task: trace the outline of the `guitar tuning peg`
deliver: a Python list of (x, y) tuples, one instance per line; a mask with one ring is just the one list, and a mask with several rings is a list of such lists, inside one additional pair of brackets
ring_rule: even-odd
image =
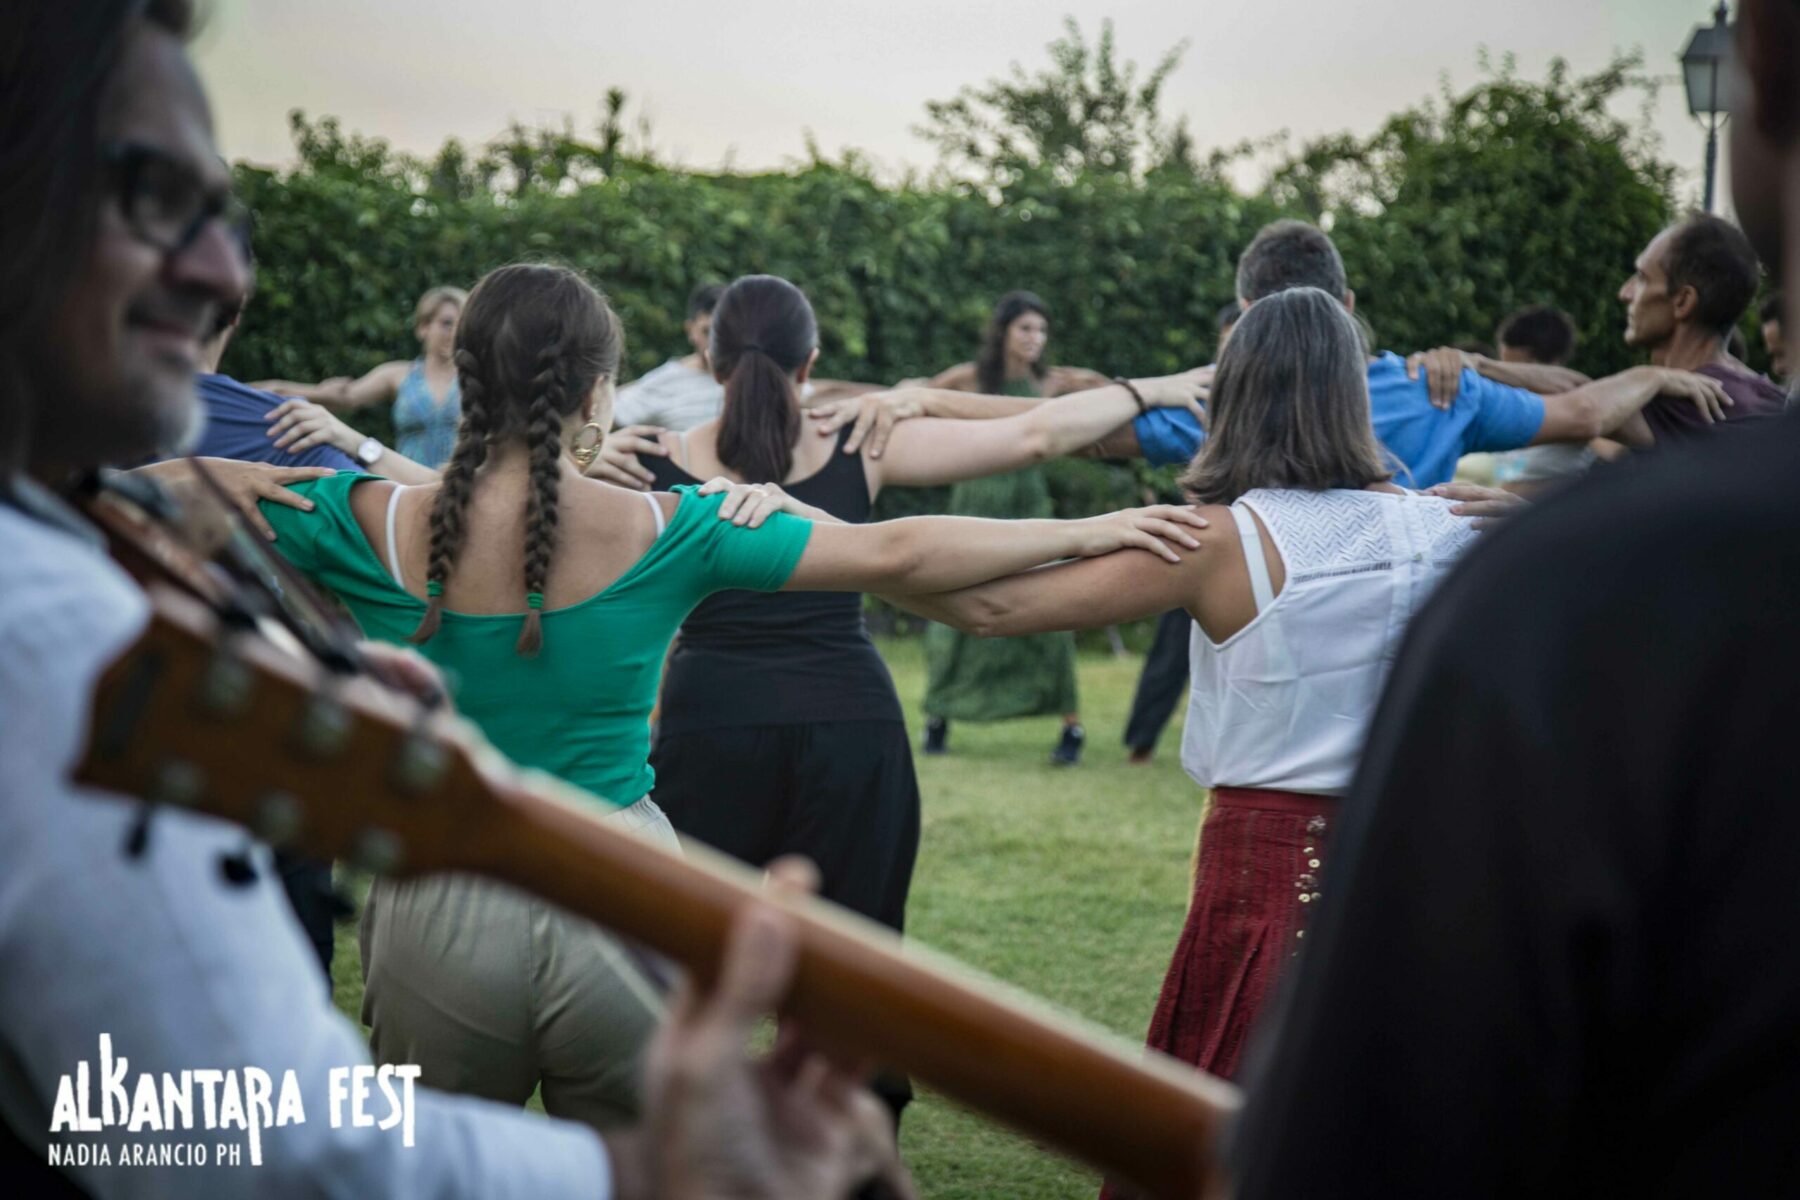
[(283, 791), (266, 793), (253, 804), (251, 827), (259, 838), (273, 846), (285, 846), (297, 835), (303, 823), (303, 806), (293, 794)]
[(253, 688), (254, 677), (250, 669), (232, 649), (228, 639), (221, 641), (202, 674), (196, 699), (202, 711), (216, 718), (226, 719), (238, 717), (247, 709)]
[(400, 790), (416, 797), (438, 789), (448, 769), (449, 757), (443, 746), (428, 732), (423, 719), (409, 731), (402, 741), (390, 771), (391, 781)]
[(152, 805), (173, 805), (183, 807), (194, 807), (205, 796), (205, 773), (195, 764), (180, 760), (167, 760), (157, 768), (146, 791), (145, 798)]
[(345, 748), (352, 725), (351, 718), (342, 704), (324, 689), (310, 696), (303, 706), (293, 732), (294, 741), (299, 750), (317, 759), (333, 758)]
[(403, 858), (403, 846), (398, 836), (386, 830), (368, 829), (357, 835), (350, 848), (348, 859), (352, 864), (363, 870), (378, 874), (390, 874), (398, 868)]

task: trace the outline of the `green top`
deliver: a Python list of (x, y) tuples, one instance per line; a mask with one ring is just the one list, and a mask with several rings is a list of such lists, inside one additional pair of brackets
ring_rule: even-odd
[[(651, 792), (655, 775), (648, 764), (649, 722), (668, 645), (692, 607), (714, 592), (732, 589), (777, 591), (792, 574), (810, 538), (811, 522), (781, 513), (754, 530), (717, 518), (724, 493), (703, 497), (689, 484), (674, 489), (680, 501), (666, 528), (640, 559), (606, 589), (572, 605), (542, 612), (543, 647), (536, 659), (520, 657), (514, 650), (523, 613), (479, 615), (444, 610), (439, 633), (419, 648), (457, 686), (457, 706), (501, 752), (524, 766), (546, 770), (621, 806)], [(363, 534), (349, 506), (351, 487), (377, 476), (342, 472), (292, 487), (316, 504), (311, 513), (263, 500), (261, 510), (278, 534), (276, 547), (299, 571), (342, 598), (367, 638), (403, 644), (424, 615), (426, 603), (400, 588)]]

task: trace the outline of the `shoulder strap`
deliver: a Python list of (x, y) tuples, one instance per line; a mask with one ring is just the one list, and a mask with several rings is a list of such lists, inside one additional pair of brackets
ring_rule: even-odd
[(385, 528), (389, 569), (397, 586), (405, 590), (401, 564), (397, 549), (396, 536), (396, 520), (398, 501), (406, 486), (395, 484), (386, 509)]
[(660, 538), (665, 528), (665, 515), (654, 492), (639, 493), (643, 495), (653, 513), (656, 530), (656, 537)]
[(1237, 526), (1250, 579), (1257, 613), (1261, 613), (1274, 601), (1274, 594), (1260, 533), (1254, 517), (1248, 508), (1240, 502), (1232, 505), (1230, 509)]

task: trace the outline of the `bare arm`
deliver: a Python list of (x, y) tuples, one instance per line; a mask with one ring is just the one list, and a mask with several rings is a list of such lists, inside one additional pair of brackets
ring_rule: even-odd
[[(368, 436), (351, 427), (322, 406), (299, 399), (289, 399), (268, 414), (270, 426), (268, 433), (276, 448), (298, 454), (316, 445), (327, 444), (354, 458)], [(407, 485), (435, 482), (439, 477), (439, 472), (414, 461), (385, 444), (380, 444), (381, 456), (367, 468), (373, 472)]]
[(351, 410), (393, 400), (412, 365), (403, 361), (393, 361), (381, 365), (357, 379), (338, 377), (315, 384), (303, 384), (280, 380), (262, 381), (253, 386), (279, 395), (296, 397), (339, 410)]
[[(954, 482), (1015, 469), (1088, 448), (1129, 426), (1139, 412), (1138, 402), (1128, 387), (1109, 382), (1100, 387), (1037, 404), (1015, 416), (998, 420), (956, 423), (939, 420), (909, 421), (894, 430), (884, 456), (873, 463), (879, 484), (926, 486)], [(1211, 378), (1210, 369), (1204, 368), (1175, 376), (1133, 381), (1138, 393), (1154, 406), (1189, 407), (1197, 416)]]
[[(917, 517), (866, 525), (815, 523), (803, 555), (783, 590), (860, 591), (923, 593), (951, 591), (1067, 558), (1098, 556), (1129, 546), (1150, 550), (1172, 562), (1200, 545), (1195, 535), (1209, 524), (1192, 506), (1151, 506), (1079, 520), (995, 520), (942, 516)], [(737, 484), (719, 477), (702, 486), (700, 495), (729, 492), (718, 511), (718, 518), (754, 528), (776, 512), (809, 513), (775, 484)]]
[(1469, 364), (1483, 376), (1496, 382), (1546, 395), (1562, 393), (1592, 382), (1588, 376), (1571, 368), (1549, 364), (1508, 363), (1478, 355), (1469, 355)]
[(926, 380), (916, 382), (927, 388), (974, 392), (979, 390), (978, 374), (974, 363), (965, 362), (949, 368)]
[(1733, 403), (1716, 380), (1689, 372), (1645, 365), (1587, 383), (1569, 391), (1544, 397), (1545, 417), (1531, 445), (1565, 441), (1586, 441), (1596, 437), (1615, 437), (1627, 444), (1643, 446), (1653, 442), (1648, 425), (1638, 417), (1644, 405), (1661, 394), (1681, 398), (1695, 404), (1709, 423), (1724, 419), (1724, 409)]
[(883, 594), (883, 599), (900, 608), (978, 636), (992, 637), (1099, 627), (1195, 606), (1209, 562), (1219, 561), (1205, 547), (1173, 564), (1158, 556), (1134, 550), (1045, 567), (955, 591), (935, 594)]

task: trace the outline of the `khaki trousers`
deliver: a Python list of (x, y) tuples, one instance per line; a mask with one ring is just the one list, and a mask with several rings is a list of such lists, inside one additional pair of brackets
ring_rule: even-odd
[[(604, 1129), (631, 1122), (638, 1117), (640, 1058), (664, 1011), (660, 995), (616, 939), (598, 926), (505, 885), (467, 874), (435, 874), (406, 881), (375, 880), (358, 926), (365, 986), (363, 1021), (371, 1027), (371, 1049), (377, 1063), (419, 1064), (421, 1085), (523, 1106), (540, 1084), (546, 1112)], [(676, 837), (662, 811), (647, 797), (608, 818), (674, 848)]]

